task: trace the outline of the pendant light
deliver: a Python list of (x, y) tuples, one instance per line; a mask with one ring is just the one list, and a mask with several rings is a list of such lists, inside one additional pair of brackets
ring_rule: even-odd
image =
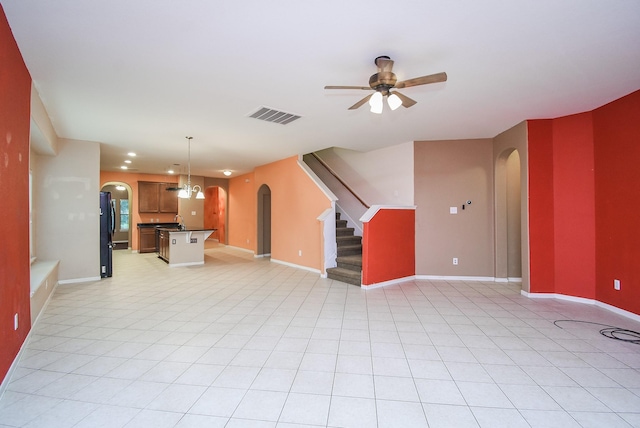
[(177, 197), (185, 199), (190, 199), (193, 192), (196, 192), (196, 199), (205, 199), (205, 197), (200, 186), (198, 185), (191, 187), (190, 174), (190, 147), (191, 141), (194, 137), (187, 136), (188, 144), (188, 178), (187, 183), (179, 192)]

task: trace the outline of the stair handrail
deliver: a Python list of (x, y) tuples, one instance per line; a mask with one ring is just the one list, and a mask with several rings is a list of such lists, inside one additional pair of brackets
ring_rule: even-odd
[(325, 169), (345, 187), (365, 208), (369, 209), (371, 205), (369, 205), (362, 200), (350, 186), (345, 183), (331, 167), (314, 152), (310, 153)]

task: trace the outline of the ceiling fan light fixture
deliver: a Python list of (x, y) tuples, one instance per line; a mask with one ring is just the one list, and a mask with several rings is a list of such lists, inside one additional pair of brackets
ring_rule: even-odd
[(370, 109), (371, 113), (381, 114), (383, 110), (383, 96), (381, 92), (376, 91), (371, 97), (369, 101)]
[(390, 94), (387, 99), (387, 102), (391, 110), (395, 110), (401, 106), (402, 104), (402, 100), (395, 94)]

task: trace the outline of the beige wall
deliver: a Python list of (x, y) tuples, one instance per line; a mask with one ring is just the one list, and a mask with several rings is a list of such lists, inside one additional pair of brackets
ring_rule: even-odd
[(59, 271), (59, 281), (74, 281), (100, 278), (99, 232), (100, 148), (98, 143), (72, 140), (58, 140), (58, 154), (54, 156), (35, 155), (34, 188), (38, 190), (34, 194), (34, 220), (36, 224), (36, 253), (39, 260), (60, 260)]
[(56, 155), (58, 148), (58, 138), (45, 108), (33, 83), (31, 84), (31, 109), (30, 132), (30, 143), (32, 148), (39, 154)]
[[(520, 159), (518, 150), (514, 150), (509, 156), (506, 161), (507, 190), (506, 194), (507, 198), (507, 274), (508, 278), (521, 278), (522, 273), (521, 252), (521, 194)], [(501, 227), (497, 223), (495, 227)]]
[(368, 205), (413, 205), (414, 191), (414, 179), (413, 142), (407, 143), (367, 152), (362, 152), (338, 148), (332, 148), (316, 152)]
[(529, 252), (528, 229), (528, 186), (527, 125), (524, 121), (493, 138), (493, 154), (495, 166), (495, 192), (494, 196), (496, 209), (495, 222), (495, 278), (507, 279), (510, 270), (508, 265), (509, 257), (509, 248), (513, 249), (514, 242), (509, 240), (508, 226), (507, 182), (507, 167), (508, 159), (513, 151), (517, 149), (520, 163), (520, 252), (522, 287), (523, 291), (529, 291)]
[[(204, 226), (204, 199), (197, 199), (194, 193), (190, 199), (186, 199), (178, 198), (178, 214), (182, 216), (185, 224), (188, 229), (202, 229)], [(191, 175), (190, 180), (191, 186), (199, 185), (203, 192), (205, 188), (204, 184), (205, 180), (203, 176), (195, 176)], [(187, 183), (187, 176), (181, 174), (179, 183), (181, 187)]]
[[(416, 212), (416, 275), (490, 277), (494, 276), (493, 155), (492, 139), (474, 139), (470, 140), (425, 141), (414, 143), (415, 198)], [(456, 207), (458, 214), (450, 214), (450, 207)], [(456, 267), (452, 262), (454, 257), (460, 261)], [(471, 205), (465, 204), (470, 199)]]

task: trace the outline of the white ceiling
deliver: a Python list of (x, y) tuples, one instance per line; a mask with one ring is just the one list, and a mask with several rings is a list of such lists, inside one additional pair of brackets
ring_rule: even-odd
[[(525, 119), (548, 118), (587, 111), (640, 89), (640, 0), (458, 0), (454, 1), (412, 0), (327, 0), (223, 1), (201, 0), (2, 0), (2, 5), (27, 66), (60, 138), (101, 142), (101, 169), (116, 170), (131, 149), (139, 154), (131, 166), (139, 172), (162, 173), (176, 162), (184, 172), (187, 161), (187, 135), (191, 136), (191, 174), (219, 177), (224, 168), (239, 174), (272, 161), (333, 146), (365, 151), (417, 140), (493, 137)], [(352, 112), (346, 109), (369, 93), (356, 90), (323, 90), (324, 85), (368, 85), (369, 76), (376, 72), (374, 57), (388, 54), (395, 62), (394, 71), (400, 80), (446, 71), (448, 82), (402, 89), (403, 93), (419, 102), (413, 107), (375, 115), (365, 106)], [(303, 116), (289, 125), (272, 124), (247, 117), (262, 105)]]

